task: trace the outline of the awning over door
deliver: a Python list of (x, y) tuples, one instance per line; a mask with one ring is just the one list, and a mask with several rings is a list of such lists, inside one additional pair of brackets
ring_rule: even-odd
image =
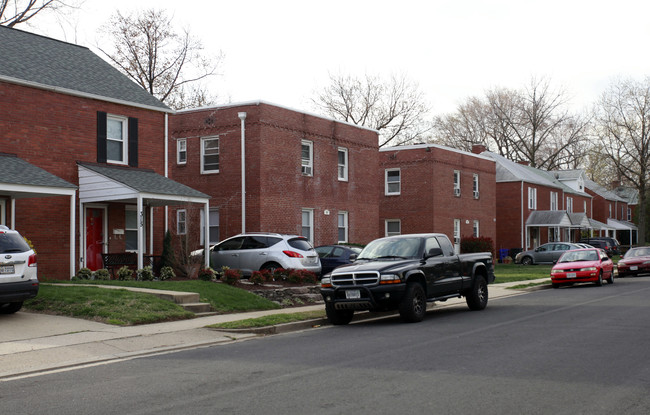
[(12, 154), (0, 153), (0, 197), (8, 197), (11, 202), (11, 217), (8, 221), (11, 228), (15, 228), (15, 199), (59, 196), (70, 196), (70, 275), (73, 276), (75, 272), (75, 234), (76, 230), (75, 205), (77, 186), (55, 175)]
[[(140, 218), (144, 217), (143, 212), (144, 207), (179, 205), (187, 203), (195, 203), (204, 205), (205, 212), (209, 212), (209, 202), (210, 196), (161, 175), (152, 170), (123, 166), (109, 166), (101, 164), (78, 162), (79, 186), (79, 197), (81, 206), (88, 203), (115, 202), (131, 203), (137, 205), (137, 214)], [(138, 227), (138, 268), (143, 268), (143, 251), (142, 240), (144, 224), (141, 222)], [(205, 214), (205, 235), (209, 235), (209, 215)], [(209, 250), (208, 238), (205, 238), (205, 252)], [(205, 256), (207, 267), (209, 256)]]

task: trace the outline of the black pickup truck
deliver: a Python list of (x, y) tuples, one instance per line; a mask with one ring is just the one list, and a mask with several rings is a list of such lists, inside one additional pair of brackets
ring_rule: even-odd
[(402, 319), (408, 322), (419, 322), (425, 317), (427, 302), (440, 301), (464, 296), (470, 310), (483, 310), (488, 304), (488, 284), (494, 282), (494, 268), (492, 254), (488, 252), (483, 253), (455, 254), (453, 246), (445, 234), (428, 234), (415, 234), (394, 236), (374, 240), (365, 247), (354, 263), (342, 266), (323, 276), (320, 291), (325, 303), (327, 316), (331, 323), (337, 325), (348, 324), (352, 319), (355, 310), (366, 310), (379, 311), (398, 310)]

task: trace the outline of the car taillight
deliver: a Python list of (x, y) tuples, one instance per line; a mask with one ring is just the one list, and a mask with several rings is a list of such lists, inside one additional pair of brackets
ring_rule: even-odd
[(33, 254), (29, 256), (28, 263), (28, 267), (36, 267), (37, 265), (37, 255), (35, 254)]
[(288, 256), (294, 258), (303, 258), (303, 255), (299, 253), (292, 251), (286, 250), (282, 252)]

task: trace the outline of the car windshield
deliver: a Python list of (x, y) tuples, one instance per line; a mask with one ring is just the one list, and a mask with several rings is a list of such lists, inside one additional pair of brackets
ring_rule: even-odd
[(593, 261), (597, 261), (599, 257), (597, 252), (594, 250), (586, 250), (582, 251), (570, 251), (565, 253), (561, 258), (559, 262), (563, 263), (570, 262)]
[(626, 258), (630, 258), (644, 256), (649, 256), (650, 254), (650, 248), (635, 248), (630, 250), (623, 256)]
[(26, 242), (20, 235), (16, 233), (12, 233), (4, 232), (0, 231), (0, 253), (10, 253), (25, 252), (30, 250), (29, 246)]
[(366, 259), (370, 260), (383, 259), (398, 259), (417, 258), (420, 256), (421, 238), (387, 238), (373, 241), (366, 246), (359, 255), (359, 259)]

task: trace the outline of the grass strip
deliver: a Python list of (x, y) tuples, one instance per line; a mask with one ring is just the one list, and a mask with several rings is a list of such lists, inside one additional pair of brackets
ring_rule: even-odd
[(325, 318), (325, 311), (323, 310), (282, 314), (277, 314), (256, 318), (235, 321), (215, 324), (207, 326), (208, 328), (225, 329), (240, 329), (266, 327), (281, 324), (301, 321), (321, 318)]

